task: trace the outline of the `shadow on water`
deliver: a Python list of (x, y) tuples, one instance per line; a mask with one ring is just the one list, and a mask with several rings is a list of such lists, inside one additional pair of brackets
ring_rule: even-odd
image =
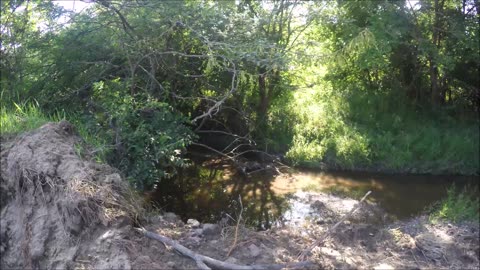
[(220, 162), (205, 162), (201, 165), (196, 164), (188, 168), (183, 169), (175, 179), (164, 180), (153, 193), (153, 202), (165, 211), (175, 212), (185, 220), (189, 218), (194, 218), (202, 222), (217, 222), (228, 214), (235, 219), (240, 210), (238, 200), (240, 195), (244, 209), (243, 217), (249, 225), (253, 225), (260, 229), (268, 228), (280, 218), (289, 208), (288, 200), (297, 191), (328, 192), (340, 196), (360, 198), (369, 190), (374, 191), (368, 199), (377, 203), (390, 214), (399, 219), (405, 219), (419, 214), (432, 204), (442, 199), (446, 194), (447, 188), (454, 184), (459, 187), (472, 185), (478, 188), (478, 176), (390, 175), (374, 173), (344, 172), (324, 172), (299, 170), (286, 174), (275, 176), (268, 174), (256, 174), (251, 177), (236, 172), (230, 165)]
[(174, 212), (184, 219), (193, 218), (203, 222), (216, 222), (230, 214), (233, 220), (240, 211), (239, 198), (241, 198), (243, 209), (242, 217), (248, 224), (256, 226), (260, 229), (268, 228), (285, 210), (287, 206), (286, 200), (288, 196), (278, 195), (272, 188), (272, 184), (275, 178), (272, 174), (256, 174), (253, 178), (238, 173), (230, 166), (226, 164), (208, 165), (196, 165), (183, 169), (175, 179), (166, 180), (158, 185), (152, 196), (155, 204), (164, 210)]

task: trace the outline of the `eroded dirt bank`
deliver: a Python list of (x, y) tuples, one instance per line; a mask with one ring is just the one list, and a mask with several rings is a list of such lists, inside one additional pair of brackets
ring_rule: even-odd
[[(62, 122), (58, 124), (51, 123), (8, 142), (2, 142), (0, 190), (0, 269), (44, 268), (81, 269), (198, 269), (197, 265), (190, 259), (183, 257), (170, 248), (157, 241), (146, 238), (132, 228), (139, 222), (148, 230), (171, 238), (196, 252), (221, 260), (244, 265), (295, 262), (299, 253), (324, 233), (355, 205), (356, 201), (329, 195), (314, 193), (298, 193), (292, 199), (291, 204), (302, 209), (304, 216), (298, 217), (292, 214), (283, 224), (268, 231), (256, 232), (237, 225), (234, 220), (225, 220), (218, 224), (202, 224), (194, 220), (184, 223), (173, 213), (145, 213), (123, 180), (115, 169), (89, 161), (88, 155), (80, 157), (78, 147), (86, 147), (68, 122)], [(438, 268), (479, 269), (479, 232), (477, 224), (430, 224), (424, 216), (402, 222), (390, 223), (380, 209), (372, 205), (365, 205), (350, 220), (340, 226), (324, 243), (313, 249), (310, 259), (313, 263), (312, 268), (416, 268), (425, 269)], [(236, 245), (232, 249), (236, 232), (237, 236)]]

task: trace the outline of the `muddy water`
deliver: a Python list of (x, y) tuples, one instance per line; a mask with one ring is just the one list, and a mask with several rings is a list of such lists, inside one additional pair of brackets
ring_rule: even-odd
[[(215, 222), (229, 215), (234, 219), (243, 206), (243, 216), (247, 222), (260, 228), (268, 227), (273, 223), (281, 219), (286, 212), (291, 210), (291, 199), (294, 193), (301, 191), (326, 192), (357, 199), (363, 196), (369, 189), (373, 192), (369, 200), (378, 204), (389, 214), (398, 219), (404, 219), (419, 214), (434, 203), (445, 196), (447, 188), (454, 184), (458, 187), (471, 186), (478, 188), (479, 176), (473, 176), (390, 175), (384, 174), (349, 172), (326, 172), (302, 170), (293, 170), (288, 173), (277, 176), (265, 174), (258, 174), (249, 177), (236, 173), (227, 165), (218, 164), (205, 166), (196, 165), (181, 172), (179, 177), (173, 181), (166, 181), (162, 183), (152, 196), (155, 203), (165, 211), (171, 211), (181, 215), (184, 219), (195, 218), (202, 222)], [(240, 197), (242, 204), (238, 203)]]

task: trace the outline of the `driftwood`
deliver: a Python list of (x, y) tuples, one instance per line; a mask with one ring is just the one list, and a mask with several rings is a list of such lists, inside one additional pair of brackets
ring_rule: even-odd
[(141, 233), (145, 236), (152, 239), (159, 241), (166, 245), (170, 246), (183, 255), (190, 258), (195, 261), (198, 267), (203, 270), (217, 269), (228, 270), (259, 270), (270, 269), (274, 270), (287, 269), (292, 269), (305, 268), (313, 263), (306, 261), (284, 264), (256, 265), (241, 265), (229, 263), (214, 259), (210, 257), (203, 255), (197, 253), (189, 249), (170, 238), (148, 231), (143, 228), (136, 228), (137, 231)]
[(340, 221), (330, 228), (318, 239), (310, 246), (300, 253), (298, 259), (303, 260), (308, 256), (306, 255), (317, 246), (323, 242), (338, 226), (348, 218), (357, 210), (360, 208), (363, 202), (371, 193), (371, 191), (368, 191), (356, 205), (346, 214), (340, 219)]

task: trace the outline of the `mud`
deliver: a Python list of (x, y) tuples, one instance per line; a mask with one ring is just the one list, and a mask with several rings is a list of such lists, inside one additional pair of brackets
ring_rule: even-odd
[[(355, 200), (319, 193), (299, 193), (292, 197), (290, 216), (278, 222), (278, 226), (266, 231), (258, 232), (245, 227), (243, 222), (236, 228), (236, 216), (216, 224), (204, 224), (191, 220), (185, 224), (175, 213), (145, 212), (138, 199), (115, 169), (90, 161), (88, 148), (76, 134), (73, 127), (67, 121), (58, 124), (50, 123), (38, 129), (1, 144), (0, 212), (0, 269), (7, 269), (173, 269), (197, 269), (196, 263), (159, 242), (144, 237), (133, 230), (134, 226), (142, 225), (148, 230), (171, 238), (194, 251), (213, 258), (239, 264), (259, 264), (282, 263), (296, 261), (299, 254), (330, 228), (356, 204)], [(479, 269), (479, 231), (478, 224), (469, 223), (459, 224), (438, 223), (433, 225), (423, 216), (401, 222), (392, 222), (377, 205), (366, 204), (322, 243), (313, 249), (309, 259), (313, 261), (313, 269), (353, 268), (386, 269), (403, 268), (424, 269), (441, 268), (464, 269)], [(236, 230), (237, 234), (236, 245), (232, 249)]]

